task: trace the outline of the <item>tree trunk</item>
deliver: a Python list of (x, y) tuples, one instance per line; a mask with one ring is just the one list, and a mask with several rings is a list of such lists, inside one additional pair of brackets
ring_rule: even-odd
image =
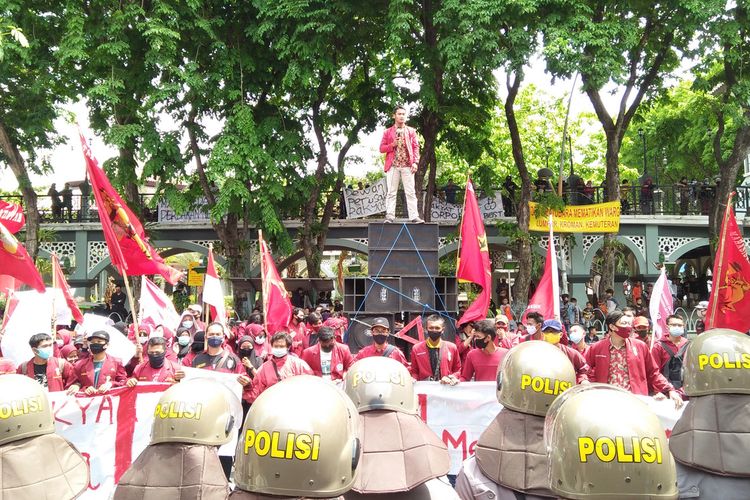
[[(714, 139), (714, 154), (719, 167), (720, 181), (712, 209), (709, 214), (709, 231), (711, 241), (717, 241), (720, 234), (724, 212), (729, 194), (735, 190), (738, 176), (745, 156), (750, 149), (750, 125), (744, 125), (737, 130), (731, 154), (726, 160), (722, 160), (722, 155), (720, 147), (721, 135), (717, 133)], [(745, 113), (746, 120), (750, 120), (750, 108)], [(711, 250), (712, 256), (716, 248), (712, 246)], [(723, 121), (719, 128), (723, 131)]]
[(437, 115), (433, 111), (425, 110), (422, 122), (422, 133), (424, 140), (424, 146), (415, 176), (415, 190), (418, 201), (418, 211), (422, 214), (424, 221), (430, 221), (430, 211), (426, 202), (428, 197), (432, 199), (431, 194), (428, 193), (427, 197), (423, 197), (424, 187), (424, 179), (429, 171), (428, 182), (428, 188), (430, 183), (430, 178), (434, 178), (435, 174), (434, 167), (436, 163), (435, 158), (435, 152), (437, 137), (439, 129), (439, 124)]
[(521, 194), (517, 209), (517, 222), (519, 231), (525, 235), (517, 239), (515, 243), (519, 261), (519, 267), (514, 286), (513, 299), (518, 311), (525, 310), (527, 304), (531, 280), (532, 262), (532, 252), (531, 241), (528, 236), (530, 216), (529, 202), (531, 198), (531, 178), (526, 164), (518, 125), (513, 106), (523, 77), (522, 71), (518, 70), (513, 77), (513, 82), (509, 74), (507, 80), (508, 96), (504, 104), (504, 109), (511, 139), (513, 157), (521, 179)]
[[(619, 188), (620, 184), (619, 173), (619, 154), (621, 141), (612, 130), (606, 133), (607, 139), (607, 148), (605, 157), (606, 161), (606, 179), (607, 201), (619, 201), (620, 197)], [(600, 289), (596, 292), (598, 297), (603, 297), (606, 290), (610, 288), (614, 289), (616, 252), (617, 248), (616, 241), (616, 235), (610, 234), (605, 234), (602, 248), (603, 262), (600, 284)], [(648, 271), (643, 269), (639, 271), (644, 274)]]
[(18, 147), (8, 134), (4, 123), (0, 122), (0, 148), (8, 160), (9, 165), (17, 180), (23, 198), (26, 220), (25, 231), (26, 235), (25, 248), (32, 259), (36, 259), (39, 243), (38, 238), (38, 234), (40, 223), (40, 217), (37, 205), (37, 196), (29, 178), (25, 162), (19, 151)]

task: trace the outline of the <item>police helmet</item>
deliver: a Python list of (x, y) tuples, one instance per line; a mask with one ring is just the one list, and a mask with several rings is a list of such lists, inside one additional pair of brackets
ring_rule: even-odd
[(300, 375), (283, 380), (264, 391), (251, 406), (243, 427), (235, 458), (235, 482), (238, 488), (251, 492), (288, 497), (335, 497), (349, 491), (354, 481), (361, 453), (357, 410), (343, 391), (329, 382), (310, 375)]
[(644, 402), (625, 390), (606, 384), (578, 385), (567, 391), (552, 404), (545, 419), (544, 437), (548, 455), (551, 490), (563, 499), (678, 498), (675, 463), (669, 449), (665, 431), (659, 419)]
[(502, 366), (497, 375), (497, 399), (503, 406), (519, 412), (545, 417), (548, 409), (556, 397), (576, 383), (576, 376), (574, 368), (567, 356), (557, 347), (547, 342), (531, 340), (514, 346), (505, 356)]
[(346, 374), (344, 384), (346, 393), (354, 403), (359, 412), (375, 410), (389, 410), (412, 414), (418, 413), (418, 405), (412, 377), (407, 368), (397, 361), (387, 357), (375, 356), (361, 359), (352, 365)]
[(0, 446), (23, 439), (53, 433), (55, 431), (53, 418), (45, 389), (33, 379), (19, 374), (8, 374), (0, 377)]
[(717, 328), (706, 331), (691, 341), (686, 350), (683, 360), (683, 389), (688, 396), (699, 396), (711, 394), (750, 394), (750, 337), (732, 329)]
[(151, 444), (166, 443), (186, 443), (219, 446), (230, 441), (237, 422), (241, 419), (241, 408), (238, 416), (237, 408), (240, 403), (227, 387), (217, 382), (206, 379), (194, 379), (182, 381), (169, 387), (161, 396), (154, 412), (154, 420), (152, 429)]

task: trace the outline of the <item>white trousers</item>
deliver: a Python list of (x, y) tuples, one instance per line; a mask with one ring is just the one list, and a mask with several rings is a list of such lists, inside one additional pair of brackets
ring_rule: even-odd
[(409, 220), (413, 220), (419, 217), (417, 199), (415, 192), (415, 186), (414, 175), (409, 167), (392, 167), (386, 174), (387, 185), (386, 208), (386, 218), (395, 218), (396, 199), (400, 182), (402, 182), (405, 193)]

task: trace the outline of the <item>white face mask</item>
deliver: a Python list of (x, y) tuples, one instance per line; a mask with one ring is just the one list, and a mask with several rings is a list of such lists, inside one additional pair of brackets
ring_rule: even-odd
[(569, 340), (574, 344), (578, 344), (583, 338), (583, 334), (580, 332), (571, 332), (569, 335)]
[(182, 324), (183, 327), (186, 328), (191, 328), (193, 325), (193, 321), (183, 321)]
[(266, 337), (264, 336), (257, 336), (259, 337), (255, 337), (254, 341), (256, 344), (261, 345), (265, 343), (266, 339)]
[(286, 356), (288, 352), (288, 348), (283, 348), (273, 347), (272, 349), (272, 353), (274, 357), (279, 358)]
[(536, 327), (531, 325), (526, 325), (526, 332), (529, 334), (535, 334), (536, 332)]

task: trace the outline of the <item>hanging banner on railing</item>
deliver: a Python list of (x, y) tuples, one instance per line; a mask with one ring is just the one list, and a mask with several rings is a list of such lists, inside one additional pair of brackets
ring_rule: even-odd
[(346, 207), (346, 214), (348, 219), (363, 218), (380, 213), (384, 213), (386, 209), (385, 202), (387, 191), (386, 178), (382, 178), (371, 185), (361, 189), (344, 188), (344, 199)]
[(195, 208), (187, 212), (178, 215), (170, 205), (164, 200), (160, 200), (158, 204), (158, 209), (157, 220), (161, 223), (199, 222), (205, 222), (210, 221), (210, 215), (204, 207), (208, 206), (205, 198), (196, 201)]
[[(619, 233), (620, 215), (621, 209), (620, 202), (608, 202), (599, 204), (587, 205), (567, 205), (563, 211), (553, 212), (553, 218), (554, 232), (563, 233)], [(529, 201), (530, 216), (529, 231), (549, 231), (548, 219), (546, 215), (539, 217), (534, 215), (537, 204)]]
[[(500, 191), (496, 191), (493, 197), (489, 197), (485, 196), (478, 199), (478, 203), (481, 215), (484, 221), (496, 220), (505, 216), (502, 196)], [(461, 205), (448, 203), (440, 198), (433, 199), (431, 210), (431, 221), (456, 221), (460, 219), (463, 207)]]

